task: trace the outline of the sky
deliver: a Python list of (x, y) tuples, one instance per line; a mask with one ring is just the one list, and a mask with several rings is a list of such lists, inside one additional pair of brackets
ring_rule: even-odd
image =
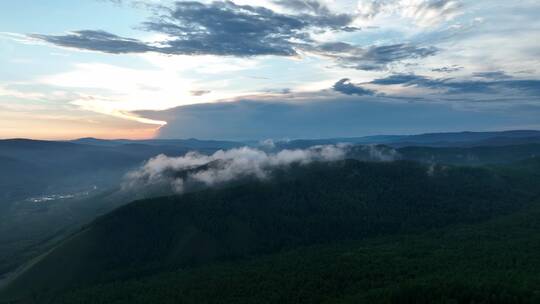
[(188, 138), (240, 140), (345, 137), (386, 134), (411, 134), (431, 132), (540, 129), (540, 0), (241, 0), (227, 1), (109, 0), (1, 1), (0, 11), (0, 138), (71, 139), (83, 137), (112, 138)]

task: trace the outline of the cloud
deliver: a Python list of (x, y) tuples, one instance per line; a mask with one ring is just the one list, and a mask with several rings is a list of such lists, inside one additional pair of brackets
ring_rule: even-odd
[(282, 150), (276, 153), (269, 153), (253, 148), (245, 147), (228, 150), (220, 150), (211, 155), (205, 155), (194, 152), (190, 152), (180, 157), (168, 157), (163, 154), (149, 160), (140, 168), (127, 174), (123, 184), (125, 190), (137, 190), (148, 187), (165, 187), (179, 194), (192, 187), (202, 186), (207, 187), (223, 184), (247, 177), (263, 180), (268, 178), (273, 169), (296, 164), (304, 165), (316, 161), (336, 161), (345, 157), (347, 145), (326, 145), (324, 146), (317, 146), (302, 150)]
[(450, 73), (459, 71), (463, 69), (463, 67), (461, 66), (456, 65), (452, 65), (450, 66), (446, 66), (439, 68), (435, 68), (430, 71), (436, 72), (443, 73)]
[(60, 46), (65, 47), (96, 51), (115, 54), (132, 53), (142, 53), (159, 50), (157, 48), (150, 46), (139, 40), (121, 37), (101, 30), (82, 30), (80, 31), (76, 31), (66, 35), (52, 35), (30, 34), (29, 37), (40, 40)]
[(362, 145), (357, 147), (363, 152), (367, 152), (369, 157), (368, 159), (381, 162), (389, 162), (397, 160), (402, 158), (401, 154), (396, 150), (392, 148), (385, 146), (371, 144), (367, 145)]
[(450, 78), (442, 79), (431, 78), (424, 76), (412, 74), (395, 74), (384, 78), (376, 79), (370, 82), (371, 84), (382, 85), (401, 85), (407, 87), (413, 86), (438, 90), (443, 90), (450, 94), (465, 93), (494, 93), (493, 87), (493, 83), (485, 81), (463, 80), (454, 80)]
[(366, 95), (374, 95), (375, 93), (374, 91), (367, 89), (361, 87), (350, 82), (350, 79), (346, 78), (340, 80), (334, 84), (333, 89), (338, 92), (348, 95), (357, 95), (361, 96)]
[(475, 73), (474, 72), (473, 77), (477, 77), (482, 78), (493, 80), (502, 80), (514, 78), (502, 71), (494, 71), (492, 72), (481, 72)]
[(414, 1), (406, 0), (400, 0), (401, 7), (400, 8), (403, 16), (410, 18), (416, 22), (419, 26), (429, 26), (452, 19), (461, 12), (462, 5), (460, 1), (450, 0), (418, 0)]
[(131, 38), (121, 37), (111, 33), (99, 30), (81, 30), (62, 35), (32, 34), (28, 37), (60, 46), (115, 54), (155, 52), (170, 55), (211, 55), (245, 57), (266, 55), (285, 56), (297, 56), (302, 53), (315, 53), (335, 60), (343, 67), (364, 70), (385, 70), (392, 63), (407, 60), (424, 58), (436, 54), (439, 50), (434, 47), (423, 47), (405, 43), (362, 47), (338, 41), (329, 43), (322, 43), (313, 38), (314, 34), (355, 31), (360, 30), (353, 25), (356, 17), (351, 14), (336, 13), (320, 2), (312, 0), (303, 0), (283, 1), (277, 0), (273, 2), (291, 11), (291, 13), (280, 13), (264, 7), (247, 5), (239, 5), (231, 1), (216, 1), (208, 3), (193, 1), (179, 1), (170, 6), (153, 6), (153, 10), (157, 10), (152, 18), (140, 25), (138, 29), (157, 33), (167, 38), (158, 41), (147, 42)]
[(211, 91), (209, 90), (194, 90), (190, 91), (191, 95), (194, 96), (201, 96), (211, 93)]
[(430, 80), (426, 77), (413, 74), (394, 74), (383, 78), (375, 79), (369, 83), (380, 85), (395, 85), (399, 84), (407, 86), (415, 85), (424, 86), (429, 86)]
[[(144, 30), (166, 35), (169, 39), (159, 42), (147, 43), (136, 39), (126, 38), (102, 31), (82, 30), (66, 35), (44, 35), (34, 34), (30, 37), (61, 46), (116, 54), (129, 53), (157, 52), (166, 54), (240, 56), (272, 55), (283, 56), (297, 56), (296, 49), (313, 42), (310, 36), (310, 31), (348, 30), (348, 25), (354, 20), (351, 15), (333, 13), (321, 6), (314, 13), (303, 13), (295, 15), (278, 13), (263, 7), (236, 4), (230, 1), (215, 1), (208, 4), (194, 1), (178, 1), (171, 7), (156, 7), (161, 8), (152, 19), (142, 24)], [(314, 5), (314, 1), (309, 2)]]
[(385, 95), (352, 95), (336, 94), (328, 89), (320, 92), (302, 93), (297, 92), (290, 95), (254, 96), (237, 100), (229, 100), (222, 102), (184, 106), (162, 111), (139, 111), (139, 115), (150, 119), (167, 121), (167, 125), (160, 128), (157, 138), (188, 138), (240, 140), (262, 140), (270, 138), (316, 138), (353, 137), (382, 134), (406, 134), (447, 131), (508, 129), (537, 125), (540, 106), (532, 104), (539, 99), (526, 95), (520, 95), (510, 92), (506, 95), (486, 94), (448, 95), (445, 91), (432, 93), (423, 92), (405, 97), (389, 93)]
[(364, 18), (371, 19), (383, 14), (392, 15), (397, 15), (411, 20), (418, 25), (423, 27), (432, 26), (445, 21), (451, 20), (462, 12), (463, 6), (460, 1), (454, 0), (359, 0), (357, 8), (360, 15)]
[(330, 12), (327, 6), (319, 1), (315, 0), (274, 0), (273, 2), (278, 5), (289, 9), (293, 11), (298, 11), (311, 13), (318, 14), (329, 14)]
[(509, 80), (493, 81), (493, 85), (500, 87), (514, 90), (521, 93), (528, 94), (538, 97), (540, 96), (540, 80), (534, 79), (517, 79), (513, 80)]
[(24, 99), (33, 100), (46, 100), (50, 97), (45, 94), (41, 93), (31, 92), (26, 92), (6, 87), (7, 86), (0, 85), (0, 97), (3, 96), (7, 96)]
[(264, 148), (271, 149), (275, 148), (276, 146), (276, 144), (274, 140), (272, 139), (267, 139), (259, 141), (259, 146)]
[[(443, 90), (450, 94), (462, 94), (466, 93), (483, 94), (499, 94), (499, 97), (503, 97), (505, 93), (533, 96), (540, 96), (540, 80), (532, 79), (514, 79), (503, 72), (492, 72), (474, 73), (472, 79), (463, 79), (459, 80), (451, 78), (431, 78), (424, 76), (412, 74), (396, 74), (383, 78), (373, 80), (369, 84), (384, 85), (402, 85), (406, 87), (410, 86), (414, 86), (432, 89)], [(475, 78), (485, 78), (482, 80), (476, 80)]]
[(370, 19), (373, 18), (382, 12), (386, 8), (388, 4), (378, 0), (359, 0), (358, 3), (357, 8), (359, 13), (362, 17)]
[(336, 43), (326, 43), (319, 46), (317, 50), (323, 55), (331, 57), (337, 60), (344, 67), (370, 71), (375, 70), (382, 70), (387, 69), (389, 65), (395, 62), (412, 59), (417, 59), (432, 56), (438, 53), (439, 49), (432, 47), (421, 47), (409, 44), (399, 44), (376, 46), (365, 48), (358, 47), (342, 42)]
[(421, 47), (405, 44), (394, 44), (396, 45), (378, 46), (370, 47), (360, 58), (351, 57), (353, 58), (347, 58), (347, 61), (352, 64), (356, 64), (357, 58), (359, 63), (358, 62), (357, 68), (367, 70), (373, 69), (374, 70), (393, 62), (408, 59), (422, 58), (434, 55), (438, 52), (438, 49), (434, 47)]

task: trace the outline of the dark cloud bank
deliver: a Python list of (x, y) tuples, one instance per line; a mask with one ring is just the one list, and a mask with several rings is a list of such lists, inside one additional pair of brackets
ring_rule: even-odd
[(445, 131), (512, 129), (528, 126), (538, 125), (538, 118), (540, 114), (540, 108), (518, 108), (508, 111), (489, 110), (479, 111), (460, 110), (447, 103), (432, 103), (397, 100), (384, 97), (342, 95), (324, 98), (309, 97), (293, 102), (285, 98), (268, 100), (260, 99), (247, 99), (238, 101), (184, 106), (164, 111), (151, 111), (139, 112), (142, 116), (168, 121), (167, 125), (162, 128), (158, 134), (159, 138), (184, 138), (193, 137), (206, 139), (215, 138), (235, 140), (264, 139), (349, 137), (378, 134), (406, 134)]
[[(540, 96), (540, 80), (514, 78), (501, 72), (474, 73), (469, 79), (435, 78), (412, 74), (395, 74), (366, 83), (355, 83), (346, 78), (337, 81), (330, 90), (307, 93), (287, 92), (280, 97), (258, 96), (225, 102), (184, 106), (163, 111), (142, 111), (137, 113), (143, 116), (169, 122), (160, 130), (159, 138), (181, 138), (185, 137), (214, 138), (237, 140), (259, 139), (351, 137), (378, 134), (407, 134), (446, 131), (540, 128), (540, 106), (536, 104)], [(412, 86), (424, 88), (437, 89), (439, 93), (405, 97), (388, 95), (375, 91), (389, 85)], [(506, 104), (501, 109), (500, 102)]]

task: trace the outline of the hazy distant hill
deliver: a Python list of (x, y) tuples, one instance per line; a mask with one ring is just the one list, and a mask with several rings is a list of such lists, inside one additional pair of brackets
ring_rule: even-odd
[(518, 130), (514, 131), (484, 132), (466, 132), (444, 133), (434, 133), (406, 136), (392, 142), (397, 143), (402, 146), (413, 145), (436, 145), (440, 146), (449, 145), (466, 145), (485, 142), (485, 143), (492, 139), (505, 139), (509, 142), (504, 143), (507, 144), (512, 140), (520, 141), (522, 144), (524, 139), (531, 139), (536, 140), (540, 135), (540, 131), (528, 130)]
[[(5, 198), (10, 200), (24, 198), (37, 194), (70, 191), (74, 189), (82, 189), (94, 185), (107, 186), (118, 183), (122, 176), (127, 170), (135, 168), (150, 158), (160, 154), (175, 156), (182, 155), (189, 151), (197, 150), (203, 153), (212, 153), (219, 149), (225, 149), (240, 145), (232, 142), (185, 140), (155, 140), (133, 141), (125, 140), (113, 141), (93, 139), (82, 139), (71, 142), (43, 141), (20, 139), (0, 140), (0, 160), (5, 164), (0, 172), (0, 182), (5, 179), (9, 181), (12, 189), (23, 189), (23, 191), (3, 193)], [(14, 162), (21, 162), (20, 166), (9, 165)], [(0, 189), (8, 185), (0, 183)]]
[(411, 146), (396, 149), (404, 159), (426, 162), (467, 165), (507, 163), (534, 157), (540, 156), (540, 143), (535, 144), (510, 145), (498, 146), (459, 147), (431, 147)]
[(92, 138), (82, 138), (80, 139), (72, 140), (69, 142), (82, 144), (104, 146), (116, 146), (130, 144), (137, 144), (157, 146), (172, 146), (184, 149), (202, 150), (228, 149), (244, 145), (242, 143), (229, 141), (207, 140), (200, 140), (192, 138), (190, 139), (160, 139), (138, 140), (129, 140), (125, 139), (107, 140)]
[(363, 144), (382, 144), (396, 147), (419, 146), (446, 147), (492, 146), (512, 145), (519, 144), (540, 143), (540, 131), (528, 130), (518, 130), (514, 131), (486, 132), (465, 132), (443, 133), (433, 133), (414, 135), (401, 135), (371, 136), (351, 138), (335, 138), (325, 139), (280, 141), (275, 144), (279, 148), (303, 148), (314, 145), (344, 143)]
[[(58, 192), (100, 184), (104, 186), (114, 182), (127, 170), (158, 154), (181, 155), (188, 151), (195, 150), (205, 153), (211, 153), (220, 149), (228, 149), (242, 146), (245, 143), (193, 139), (177, 140), (158, 139), (152, 140), (106, 140), (91, 138), (84, 138), (67, 142), (41, 141), (21, 139), (0, 140), (0, 154), (6, 164), (0, 174), (0, 183), (4, 179), (10, 180), (0, 184), (0, 188), (9, 188), (1, 195), (6, 200), (20, 199), (35, 194)], [(540, 131), (505, 131), (503, 132), (475, 132), (439, 133), (404, 136), (373, 136), (353, 138), (342, 138), (311, 140), (298, 140), (277, 142), (270, 148), (275, 151), (282, 149), (300, 149), (318, 145), (347, 142), (355, 144), (382, 144), (394, 147), (418, 146), (455, 147), (525, 145), (535, 143), (540, 143)], [(519, 153), (519, 157), (537, 155), (537, 149), (530, 145), (531, 151)], [(484, 154), (490, 152), (485, 149), (485, 153), (480, 149), (470, 155), (474, 158), (483, 158)], [(17, 170), (7, 162), (7, 158), (12, 162), (22, 162)], [(442, 157), (440, 161), (464, 161), (456, 158), (457, 153), (454, 158)], [(420, 153), (413, 153), (412, 159), (418, 160)], [(515, 161), (517, 156), (507, 158)], [(255, 141), (250, 145), (259, 146)], [(446, 154), (441, 149), (436, 152)], [(479, 163), (486, 163), (491, 160), (482, 161)], [(428, 153), (435, 153), (434, 149)]]
[(0, 209), (4, 206), (1, 202), (10, 200), (17, 197), (25, 197), (28, 193), (28, 188), (31, 187), (42, 189), (46, 187), (46, 183), (47, 175), (45, 170), (39, 166), (28, 162), (27, 161), (15, 159), (10, 157), (0, 156), (0, 166), (2, 173), (0, 173)]

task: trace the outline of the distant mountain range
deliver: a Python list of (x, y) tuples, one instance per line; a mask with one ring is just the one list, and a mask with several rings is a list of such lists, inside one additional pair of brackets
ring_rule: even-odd
[(239, 142), (212, 140), (199, 140), (194, 138), (186, 139), (158, 139), (136, 140), (121, 139), (109, 140), (100, 139), (88, 137), (89, 138), (82, 138), (68, 141), (72, 143), (102, 146), (115, 146), (135, 144), (158, 146), (172, 146), (193, 149), (217, 149), (215, 148), (225, 149), (237, 147), (244, 144)]
[(287, 141), (279, 141), (275, 144), (281, 148), (307, 147), (316, 144), (333, 144), (343, 142), (358, 144), (382, 144), (394, 147), (417, 146), (442, 147), (461, 147), (484, 146), (496, 146), (520, 144), (535, 143), (540, 143), (540, 131), (532, 130), (515, 130), (513, 131), (487, 132), (463, 132), (441, 133), (431, 133), (415, 135), (386, 135), (370, 136), (350, 138), (336, 138), (308, 140), (303, 139)]
[[(286, 141), (264, 142), (252, 141), (246, 142), (188, 139), (108, 140), (92, 138), (84, 138), (68, 141), (50, 141), (19, 139), (0, 140), (0, 166), (3, 170), (0, 174), (0, 200), (10, 200), (50, 192), (60, 192), (77, 188), (84, 188), (96, 184), (105, 186), (119, 179), (126, 171), (159, 154), (174, 156), (182, 155), (189, 151), (198, 151), (205, 154), (212, 153), (220, 149), (229, 149), (246, 145), (269, 151), (278, 151), (282, 149), (300, 149), (319, 145), (343, 143), (366, 145), (384, 145), (398, 149), (416, 146), (449, 148), (475, 148), (466, 152), (477, 151), (469, 158), (469, 163), (483, 157), (476, 152), (483, 151), (478, 147), (496, 147), (540, 144), (540, 131), (526, 130), (517, 131), (438, 133), (411, 135), (387, 135), (350, 138), (302, 139)], [(421, 158), (452, 162), (464, 162), (455, 151), (451, 151), (451, 157), (439, 157), (435, 154), (446, 154), (441, 150), (421, 150), (407, 149), (406, 159), (413, 152), (412, 159), (417, 160)], [(538, 154), (533, 145), (517, 154), (507, 150), (510, 160)], [(497, 161), (496, 156), (491, 159)]]
[[(276, 140), (272, 143), (282, 147), (305, 147), (317, 144), (333, 144), (345, 142), (359, 144), (384, 144), (392, 146), (436, 146), (440, 147), (457, 146), (494, 146), (518, 144), (533, 143), (540, 143), (540, 131), (532, 130), (512, 130), (510, 131), (474, 132), (465, 131), (461, 132), (437, 133), (430, 133), (414, 135), (377, 135), (373, 136), (313, 139)], [(203, 140), (193, 138), (185, 139), (147, 139), (143, 140), (115, 139), (110, 140), (88, 137), (63, 142), (97, 146), (117, 146), (135, 144), (158, 146), (172, 146), (193, 149), (227, 149), (245, 145), (252, 146), (260, 145), (263, 142), (255, 140), (243, 141)], [(24, 143), (31, 140), (21, 139), (4, 140), (5, 141)], [(43, 143), (47, 141), (32, 141), (38, 143)]]

